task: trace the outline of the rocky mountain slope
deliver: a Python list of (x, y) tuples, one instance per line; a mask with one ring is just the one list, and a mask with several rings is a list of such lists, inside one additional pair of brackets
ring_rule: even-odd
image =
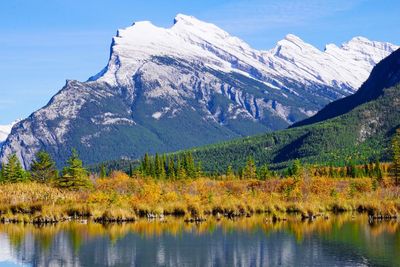
[[(241, 167), (248, 157), (253, 156), (259, 165), (267, 163), (276, 168), (287, 166), (291, 161), (298, 158), (304, 162), (325, 164), (342, 165), (351, 160), (357, 163), (365, 163), (376, 159), (385, 160), (390, 160), (391, 154), (389, 149), (391, 137), (400, 126), (400, 50), (397, 50), (377, 65), (372, 72), (370, 77), (354, 95), (335, 101), (314, 116), (318, 122), (306, 125), (266, 134), (198, 148), (193, 150), (195, 158), (201, 161), (206, 171), (225, 171), (228, 164), (232, 164), (236, 168)], [(335, 115), (327, 110), (336, 110), (338, 114)], [(324, 116), (328, 119), (320, 120)]]
[(216, 26), (186, 15), (177, 15), (173, 27), (166, 29), (155, 26), (148, 22), (138, 22), (127, 28), (118, 31), (112, 42), (109, 62), (103, 70), (85, 82), (69, 81), (50, 101), (47, 105), (19, 123), (3, 145), (0, 154), (0, 160), (4, 161), (9, 154), (16, 153), (27, 168), (37, 151), (43, 148), (51, 154), (61, 167), (72, 147), (77, 148), (86, 164), (123, 157), (135, 158), (145, 153), (172, 151), (284, 128), (314, 114), (329, 102), (353, 93), (367, 77), (373, 66), (398, 47), (389, 43), (373, 42), (361, 37), (356, 37), (339, 47), (332, 44), (326, 46), (325, 51), (321, 51), (293, 35), (288, 35), (269, 51), (257, 51), (243, 41), (230, 35)]
[(14, 124), (18, 123), (21, 120), (17, 120), (9, 124), (5, 125), (0, 125), (0, 148), (2, 144), (5, 140), (6, 140), (8, 136), (11, 132), (11, 130)]

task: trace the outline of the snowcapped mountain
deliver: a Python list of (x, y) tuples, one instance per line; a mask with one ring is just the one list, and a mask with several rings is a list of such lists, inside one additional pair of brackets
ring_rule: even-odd
[(397, 49), (396, 45), (371, 41), (361, 37), (356, 37), (339, 47), (333, 44), (327, 45), (324, 52), (290, 34), (278, 42), (276, 47), (267, 51), (258, 51), (214, 25), (182, 14), (176, 16), (173, 26), (167, 29), (155, 26), (149, 22), (138, 22), (129, 27), (119, 30), (112, 41), (110, 57), (106, 68), (85, 82), (70, 81), (55, 95), (45, 107), (35, 112), (28, 118), (18, 124), (3, 146), (0, 155), (1, 160), (11, 153), (17, 153), (25, 166), (29, 165), (35, 153), (40, 149), (45, 149), (53, 155), (60, 167), (73, 147), (77, 148), (86, 164), (121, 157), (137, 157), (146, 152), (160, 152), (171, 151), (283, 128), (314, 114), (329, 102), (353, 93), (368, 76), (374, 65)]
[[(130, 27), (118, 31), (117, 36), (113, 38), (111, 58), (106, 69), (92, 79), (107, 82), (111, 85), (133, 87), (132, 74), (137, 72), (144, 62), (155, 56), (172, 56), (189, 60), (200, 61), (210, 68), (226, 72), (234, 71), (267, 82), (273, 77), (282, 77), (307, 83), (319, 83), (324, 85), (337, 86), (353, 91), (361, 86), (369, 74), (373, 66), (396, 49), (398, 47), (388, 43), (374, 42), (362, 37), (356, 37), (339, 47), (333, 44), (327, 45), (325, 51), (321, 51), (292, 34), (288, 34), (283, 40), (279, 41), (276, 47), (268, 51), (259, 51), (251, 48), (247, 43), (231, 35), (212, 24), (203, 22), (189, 16), (179, 14), (175, 19), (174, 25), (168, 29), (160, 28), (146, 21), (135, 23)], [(272, 84), (280, 85), (278, 81), (271, 81)], [(253, 74), (252, 69), (256, 70)]]

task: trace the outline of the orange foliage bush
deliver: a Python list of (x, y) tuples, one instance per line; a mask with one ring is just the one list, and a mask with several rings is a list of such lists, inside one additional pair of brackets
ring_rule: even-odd
[(110, 192), (108, 191), (114, 191), (120, 194), (125, 194), (129, 192), (132, 192), (134, 188), (134, 180), (132, 179), (126, 174), (122, 172), (118, 171), (116, 171), (111, 174), (110, 178), (105, 178), (97, 179), (95, 186), (98, 190)]
[(350, 190), (353, 190), (359, 193), (364, 193), (373, 191), (372, 190), (372, 181), (371, 179), (361, 178), (356, 178), (350, 182)]
[(333, 187), (334, 189), (336, 184), (335, 181), (331, 179), (321, 178), (314, 178), (311, 180), (310, 189), (311, 193), (316, 194), (322, 196), (327, 196), (331, 194)]

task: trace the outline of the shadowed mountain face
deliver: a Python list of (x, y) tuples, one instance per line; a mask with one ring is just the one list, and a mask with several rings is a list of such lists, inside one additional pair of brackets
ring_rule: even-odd
[(296, 123), (291, 127), (294, 127), (311, 124), (339, 116), (348, 112), (358, 106), (362, 104), (378, 98), (380, 96), (384, 94), (384, 89), (392, 87), (398, 84), (400, 80), (400, 50), (397, 50), (390, 56), (381, 61), (373, 70), (369, 78), (355, 94), (329, 104), (315, 115), (309, 118)]
[(76, 148), (86, 164), (120, 158), (136, 158), (147, 152), (168, 152), (284, 128), (314, 114), (329, 102), (352, 94), (367, 77), (373, 66), (396, 49), (396, 45), (371, 41), (358, 36), (340, 47), (329, 45), (322, 52), (293, 35), (288, 35), (269, 51), (259, 51), (251, 48), (248, 44), (213, 25), (185, 15), (178, 15), (173, 26), (167, 29), (157, 27), (148, 22), (139, 22), (125, 29), (119, 30), (112, 42), (110, 58), (106, 68), (85, 82), (70, 81), (53, 97), (47, 105), (17, 124), (1, 148), (0, 160), (4, 162), (10, 154), (16, 153), (25, 167), (29, 166), (36, 152), (43, 149), (49, 152), (55, 159), (59, 167), (63, 165), (72, 148)]
[(356, 94), (334, 102), (330, 104), (313, 117), (296, 125), (306, 125), (266, 134), (227, 142), (192, 150), (197, 160), (201, 160), (206, 171), (217, 171), (222, 172), (226, 170), (228, 164), (232, 164), (236, 168), (240, 168), (249, 156), (254, 157), (259, 165), (266, 163), (278, 168), (287, 166), (289, 162), (297, 158), (309, 163), (332, 164), (344, 164), (350, 159), (357, 163), (363, 163), (378, 158), (389, 161), (391, 154), (389, 150), (390, 139), (400, 125), (400, 50), (391, 55), (376, 66), (368, 79)]

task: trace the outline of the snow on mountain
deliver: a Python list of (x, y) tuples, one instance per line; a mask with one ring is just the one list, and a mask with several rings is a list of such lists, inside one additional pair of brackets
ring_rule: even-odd
[(11, 132), (12, 127), (21, 120), (17, 120), (7, 125), (0, 125), (0, 146), (6, 140), (8, 136)]
[[(362, 37), (356, 37), (339, 47), (333, 44), (327, 45), (325, 51), (321, 51), (292, 34), (288, 34), (284, 39), (278, 42), (276, 47), (268, 51), (259, 51), (251, 48), (248, 44), (236, 37), (230, 35), (215, 25), (201, 21), (193, 17), (180, 14), (176, 16), (174, 25), (167, 29), (158, 27), (147, 21), (137, 22), (131, 26), (120, 30), (113, 39), (112, 52), (107, 69), (91, 80), (105, 81), (112, 85), (133, 86), (131, 77), (150, 57), (166, 55), (204, 62), (205, 65), (220, 71), (244, 73), (254, 78), (270, 83), (272, 77), (282, 77), (306, 83), (315, 83), (343, 88), (344, 92), (353, 92), (365, 81), (374, 65), (399, 47), (390, 43), (374, 42)], [(279, 83), (276, 79), (272, 84)], [(258, 70), (252, 74), (252, 69)]]
[(105, 68), (86, 82), (68, 80), (66, 84), (50, 101), (47, 105), (16, 125), (2, 147), (0, 153), (0, 160), (4, 161), (9, 154), (16, 153), (25, 167), (29, 166), (36, 152), (43, 149), (49, 152), (62, 167), (72, 147), (77, 148), (86, 164), (123, 157), (136, 158), (147, 152), (168, 152), (234, 138), (285, 128), (294, 123), (311, 116), (330, 102), (353, 93), (366, 79), (375, 64), (399, 47), (393, 44), (371, 41), (361, 37), (357, 37), (340, 46), (330, 44), (322, 51), (303, 41), (297, 36), (289, 34), (272, 49), (263, 51), (253, 49), (246, 43), (212, 24), (200, 21), (194, 17), (178, 14), (171, 28), (158, 27), (147, 21), (138, 22), (124, 29), (120, 29), (112, 40), (110, 58)]

